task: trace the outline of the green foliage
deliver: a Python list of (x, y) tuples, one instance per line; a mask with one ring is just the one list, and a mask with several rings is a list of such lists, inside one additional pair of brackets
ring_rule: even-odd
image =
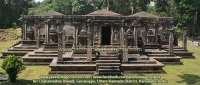
[(114, 8), (113, 6), (112, 11), (116, 12), (123, 15), (130, 15), (131, 13), (131, 1), (133, 0), (113, 0), (113, 4)]
[(34, 0), (0, 0), (0, 28), (10, 28), (13, 26), (13, 23), (16, 23), (16, 25), (14, 25), (15, 26), (17, 25), (18, 27), (20, 23), (19, 19), (21, 16), (22, 15), (26, 15), (28, 11), (28, 8), (32, 7), (32, 3), (34, 3)]
[(25, 70), (26, 67), (24, 66), (23, 65), (22, 59), (19, 58), (14, 55), (11, 55), (7, 56), (7, 58), (3, 61), (2, 68), (2, 69), (6, 71), (6, 72), (9, 76), (9, 78), (11, 82), (15, 82), (17, 77), (17, 74), (21, 73), (24, 69)]
[(131, 14), (132, 14), (143, 11), (147, 11), (148, 10), (148, 6), (149, 6), (151, 0), (131, 0), (130, 4), (131, 3), (132, 4), (131, 9), (132, 7), (132, 11)]
[(199, 31), (195, 29), (198, 27), (194, 26), (196, 22), (195, 20), (195, 16), (197, 16), (196, 13), (197, 12), (200, 10), (200, 1), (198, 0), (175, 0), (174, 3), (175, 1), (175, 5), (178, 13), (180, 17), (179, 18), (177, 26), (176, 24), (177, 28), (181, 28), (185, 26), (190, 28), (188, 29), (189, 33), (188, 34), (191, 38), (191, 36), (195, 36), (195, 33), (193, 32)]
[(95, 11), (93, 10), (95, 9), (92, 5), (92, 4), (91, 0), (73, 0), (72, 5), (72, 14), (77, 15), (83, 14), (82, 15)]
[(37, 6), (39, 7), (29, 8), (29, 12), (27, 13), (30, 15), (35, 15), (40, 14), (46, 11), (50, 10), (54, 10), (56, 5), (55, 3), (51, 3), (47, 4), (43, 3), (45, 4), (41, 3), (41, 5)]

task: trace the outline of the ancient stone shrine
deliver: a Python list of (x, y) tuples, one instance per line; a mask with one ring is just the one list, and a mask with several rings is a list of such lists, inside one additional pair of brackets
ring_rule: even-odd
[(180, 60), (182, 58), (193, 58), (192, 53), (187, 50), (187, 38), (186, 36), (188, 28), (184, 27), (183, 42), (183, 47), (178, 47), (178, 37), (173, 27), (174, 21), (172, 17), (160, 17), (150, 14), (146, 12), (141, 12), (128, 16), (124, 16), (120, 14), (110, 11), (102, 9), (93, 12), (86, 15), (65, 15), (51, 10), (42, 14), (36, 15), (23, 15), (23, 21), (22, 40), (14, 45), (8, 49), (2, 52), (4, 57), (9, 54), (14, 54), (18, 56), (23, 58), (24, 64), (29, 65), (49, 65), (50, 69), (49, 74), (66, 73), (88, 73), (96, 75), (119, 75), (127, 73), (165, 73), (164, 69), (163, 71), (164, 64), (183, 64)]

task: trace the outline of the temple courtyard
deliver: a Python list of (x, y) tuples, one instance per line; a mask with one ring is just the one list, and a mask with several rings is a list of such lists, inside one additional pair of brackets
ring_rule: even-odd
[[(167, 65), (163, 68), (166, 72), (166, 74), (143, 74), (147, 76), (150, 75), (154, 75), (161, 76), (162, 79), (166, 79), (168, 82), (168, 84), (177, 85), (177, 84), (181, 85), (196, 84), (196, 85), (200, 84), (200, 71), (198, 71), (200, 68), (200, 55), (199, 51), (200, 47), (198, 47), (190, 46), (188, 43), (188, 50), (194, 52), (195, 59), (182, 59), (183, 65)], [(32, 81), (32, 79), (39, 79), (39, 76), (44, 75), (51, 75), (53, 74), (48, 74), (49, 70), (50, 70), (49, 66), (43, 65), (35, 66), (37, 65), (34, 65), (30, 66), (25, 66), (27, 67), (25, 71), (24, 71), (20, 74), (19, 74), (17, 83), (15, 84), (18, 85), (26, 85), (31, 83)], [(0, 42), (1, 45), (0, 48), (1, 51), (9, 47), (13, 44), (19, 41), (20, 40), (12, 40), (14, 41)], [(4, 70), (3, 71), (1, 67), (0, 70), (0, 72), (4, 72), (0, 74), (1, 77), (7, 76), (7, 75)], [(167, 85), (167, 83), (159, 83), (159, 85)], [(124, 76), (133, 75), (139, 75), (137, 74), (127, 74)], [(4, 59), (0, 59), (0, 65), (1, 65)], [(8, 82), (4, 83), (2, 84), (11, 84)], [(179, 46), (182, 46), (182, 43), (179, 43)], [(79, 74), (82, 75), (88, 75), (86, 74)], [(92, 76), (91, 73), (90, 75)], [(0, 55), (2, 55), (1, 53)], [(67, 75), (66, 73), (65, 75)], [(76, 75), (75, 73), (74, 75)], [(153, 83), (152, 85), (154, 85)], [(156, 83), (155, 85), (157, 85)]]

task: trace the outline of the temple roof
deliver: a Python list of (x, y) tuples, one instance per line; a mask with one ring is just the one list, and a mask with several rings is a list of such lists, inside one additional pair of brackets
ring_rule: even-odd
[(98, 10), (90, 13), (86, 15), (89, 16), (87, 15), (92, 16), (122, 16), (122, 15), (108, 10), (102, 9), (103, 10)]
[(137, 16), (138, 17), (149, 17), (154, 18), (158, 18), (160, 17), (146, 12), (142, 11), (143, 12), (139, 12), (128, 16), (135, 17)]
[(41, 14), (38, 14), (38, 16), (47, 16), (60, 15), (65, 15), (63, 14), (62, 14), (53, 10), (50, 10)]

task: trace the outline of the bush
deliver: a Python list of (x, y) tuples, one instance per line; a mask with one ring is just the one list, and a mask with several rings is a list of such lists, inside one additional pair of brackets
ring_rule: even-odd
[(17, 77), (17, 74), (21, 73), (24, 69), (25, 70), (26, 67), (23, 65), (22, 59), (17, 57), (14, 55), (11, 55), (7, 56), (5, 60), (4, 60), (2, 65), (3, 71), (4, 69), (9, 76), (9, 80), (12, 82), (15, 82)]

